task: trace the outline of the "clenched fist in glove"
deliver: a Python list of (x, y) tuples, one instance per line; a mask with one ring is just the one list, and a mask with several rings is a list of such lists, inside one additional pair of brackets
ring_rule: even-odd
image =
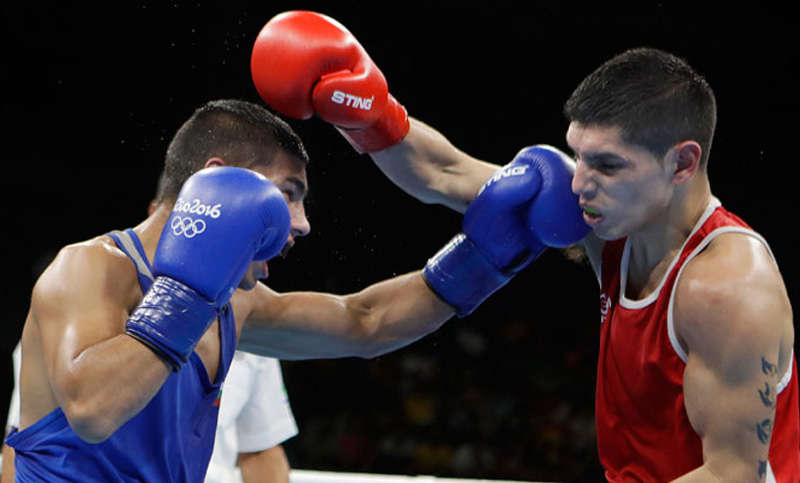
[(336, 20), (318, 13), (307, 11), (288, 11), (273, 17), (261, 30), (254, 44), (251, 60), (251, 74), (256, 89), (267, 105), (284, 115), (298, 119), (307, 119), (315, 115), (335, 126), (359, 153), (369, 153), (382, 150), (402, 141), (410, 129), (407, 112), (388, 91), (385, 77), (353, 35)]

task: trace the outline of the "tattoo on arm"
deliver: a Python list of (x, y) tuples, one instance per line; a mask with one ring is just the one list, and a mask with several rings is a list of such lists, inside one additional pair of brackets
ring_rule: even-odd
[(756, 430), (759, 441), (764, 444), (769, 444), (772, 428), (772, 420), (768, 418), (756, 424)]
[[(770, 410), (770, 417), (764, 419), (756, 424), (756, 433), (759, 440), (762, 444), (769, 444), (773, 426), (772, 425), (771, 413), (774, 409), (775, 405), (775, 395), (773, 389), (772, 384), (777, 373), (777, 365), (768, 361), (762, 355), (761, 362), (761, 369), (763, 374), (769, 377), (770, 380), (764, 383), (764, 388), (758, 390), (759, 396), (763, 405)], [(761, 472), (761, 467), (758, 471)]]
[(769, 383), (765, 383), (763, 390), (759, 389), (758, 391), (762, 402), (766, 407), (771, 408), (775, 405), (775, 399), (771, 387)]
[(777, 369), (776, 365), (769, 362), (762, 356), (761, 360), (762, 364), (762, 371), (765, 375), (773, 377), (777, 374)]
[(768, 462), (759, 460), (758, 468), (758, 472), (759, 478), (764, 478), (766, 474), (767, 470), (767, 463)]

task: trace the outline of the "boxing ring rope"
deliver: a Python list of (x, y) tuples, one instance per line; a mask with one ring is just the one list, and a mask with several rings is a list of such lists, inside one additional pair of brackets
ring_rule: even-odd
[(528, 482), (504, 480), (469, 479), (455, 478), (443, 478), (423, 475), (417, 476), (411, 476), (380, 474), (334, 472), (293, 469), (290, 472), (290, 483), (537, 483), (535, 482)]
[[(453, 478), (443, 478), (431, 476), (411, 476), (380, 474), (335, 472), (294, 469), (290, 470), (290, 483), (542, 483), (540, 482), (529, 482), (505, 480), (469, 479)], [(0, 470), (2, 467), (2, 456), (0, 456)]]

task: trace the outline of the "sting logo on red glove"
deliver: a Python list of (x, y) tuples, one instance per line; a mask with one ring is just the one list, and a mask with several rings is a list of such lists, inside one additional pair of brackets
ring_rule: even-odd
[(376, 97), (372, 96), (369, 98), (364, 98), (349, 94), (337, 90), (332, 93), (331, 100), (334, 103), (344, 105), (347, 107), (351, 107), (368, 111), (372, 109), (374, 98)]

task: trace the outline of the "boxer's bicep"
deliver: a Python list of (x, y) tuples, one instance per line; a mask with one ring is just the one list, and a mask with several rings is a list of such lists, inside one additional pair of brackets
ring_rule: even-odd
[[(51, 406), (61, 408), (78, 436), (89, 442), (101, 442), (142, 408), (157, 391), (167, 374), (163, 365), (149, 349), (123, 333), (130, 306), (142, 295), (130, 261), (118, 252), (111, 253), (109, 247), (101, 243), (90, 243), (64, 249), (38, 281), (32, 296), (31, 320), (35, 322), (39, 339), (33, 351), (23, 348), (23, 372), (28, 357), (39, 358), (35, 363), (42, 365), (48, 392), (52, 397)], [(27, 394), (44, 394), (22, 382), (22, 402)], [(49, 409), (40, 405), (41, 411), (33, 416), (35, 420)]]
[(88, 348), (123, 332), (127, 311), (124, 300), (109, 282), (110, 277), (102, 247), (71, 247), (62, 251), (36, 284), (32, 297), (32, 314), (39, 331), (43, 356), (46, 363), (54, 389), (76, 387), (69, 377), (80, 370), (79, 358)]
[(690, 422), (702, 441), (704, 461), (703, 470), (729, 477), (763, 477), (767, 468), (768, 455), (774, 421), (781, 339), (780, 325), (788, 307), (779, 290), (775, 289), (774, 273), (738, 250), (737, 263), (719, 263), (731, 254), (718, 247), (698, 259), (686, 271), (678, 286), (675, 313), (676, 332), (687, 354), (683, 381), (686, 411)]

